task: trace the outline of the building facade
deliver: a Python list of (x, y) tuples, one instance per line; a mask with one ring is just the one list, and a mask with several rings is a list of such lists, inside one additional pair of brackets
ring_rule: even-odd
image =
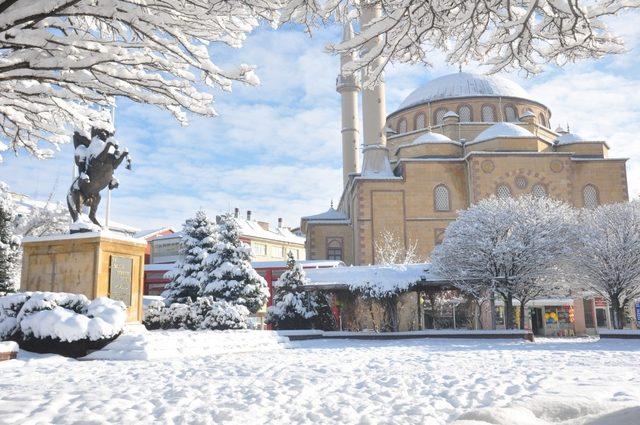
[[(521, 87), (505, 78), (460, 72), (434, 79), (410, 94), (396, 111), (387, 116), (382, 129), (370, 144), (365, 137), (363, 170), (353, 170), (351, 156), (346, 157), (344, 190), (337, 208), (302, 218), (301, 227), (305, 233), (308, 258), (338, 260), (354, 265), (377, 264), (375, 243), (383, 232), (392, 232), (404, 247), (415, 246), (420, 257), (425, 260), (443, 237), (445, 228), (456, 216), (456, 212), (490, 196), (515, 196), (530, 194), (563, 200), (577, 207), (589, 207), (628, 200), (626, 159), (609, 157), (609, 144), (602, 140), (588, 140), (563, 128), (551, 129), (551, 110), (533, 98)], [(342, 128), (354, 128), (353, 120), (346, 120)], [(364, 127), (370, 121), (364, 114)], [(385, 106), (380, 103), (374, 103), (379, 109)]]
[[(304, 237), (299, 236), (283, 225), (282, 219), (278, 219), (278, 224), (275, 228), (271, 228), (268, 222), (253, 220), (251, 211), (247, 211), (246, 218), (241, 218), (236, 208), (235, 219), (240, 229), (240, 240), (250, 246), (252, 251), (252, 262), (261, 263), (275, 262), (284, 264), (289, 252), (298, 260), (306, 260), (305, 242)], [(164, 286), (170, 281), (163, 276), (171, 269), (179, 257), (180, 240), (183, 232), (175, 232), (162, 235), (149, 240), (150, 252), (150, 261), (145, 266), (144, 295), (159, 295), (164, 290)]]

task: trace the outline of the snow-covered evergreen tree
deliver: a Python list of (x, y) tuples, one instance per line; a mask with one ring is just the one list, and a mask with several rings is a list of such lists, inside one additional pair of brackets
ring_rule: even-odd
[(14, 292), (18, 283), (19, 273), (20, 242), (20, 238), (14, 234), (15, 206), (5, 184), (0, 181), (0, 294)]
[(213, 252), (217, 239), (217, 227), (207, 216), (203, 210), (199, 210), (193, 218), (186, 220), (183, 226), (183, 234), (181, 239), (179, 252), (180, 256), (173, 269), (166, 273), (166, 277), (172, 279), (166, 286), (162, 295), (166, 298), (168, 304), (195, 301), (207, 281), (204, 262), (208, 255)]
[(217, 300), (224, 300), (237, 305), (243, 305), (252, 313), (258, 311), (267, 301), (269, 294), (267, 283), (251, 266), (251, 256), (250, 247), (240, 241), (239, 226), (231, 214), (220, 216), (218, 228), (219, 237), (206, 261), (206, 284), (199, 295), (210, 296)]
[(292, 253), (288, 253), (287, 269), (274, 284), (274, 290), (273, 305), (268, 308), (266, 321), (277, 329), (307, 329), (311, 327), (312, 321), (317, 315), (317, 304), (315, 294), (303, 290), (303, 286), (309, 282), (302, 268), (295, 260)]

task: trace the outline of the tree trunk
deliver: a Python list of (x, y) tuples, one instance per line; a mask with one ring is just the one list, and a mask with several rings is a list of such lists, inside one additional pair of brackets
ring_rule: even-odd
[(511, 294), (507, 294), (507, 295), (503, 297), (505, 302), (505, 329), (514, 329), (515, 325), (515, 321), (513, 303), (513, 297)]
[(490, 308), (491, 328), (492, 330), (496, 330), (496, 326), (495, 305), (495, 294), (492, 292), (490, 296)]
[(521, 300), (520, 303), (520, 313), (519, 326), (521, 330), (524, 330), (525, 328), (525, 304), (524, 300)]
[(622, 306), (618, 298), (619, 297), (611, 297), (611, 307), (613, 311), (613, 325), (614, 329), (623, 329), (625, 320), (624, 306)]

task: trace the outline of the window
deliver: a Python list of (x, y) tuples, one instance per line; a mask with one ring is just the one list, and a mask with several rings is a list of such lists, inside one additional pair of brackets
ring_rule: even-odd
[(436, 110), (434, 114), (434, 121), (436, 125), (439, 125), (443, 124), (444, 115), (445, 115), (447, 111), (444, 108), (440, 108)]
[(508, 122), (516, 122), (518, 121), (517, 112), (515, 107), (511, 105), (507, 105), (504, 109), (505, 115), (505, 120)]
[(583, 199), (584, 207), (589, 208), (593, 208), (597, 207), (599, 203), (598, 196), (598, 192), (595, 186), (591, 184), (587, 184), (583, 190)]
[(437, 185), (434, 190), (434, 209), (437, 211), (450, 211), (450, 200), (449, 191), (447, 187), (443, 185)]
[(539, 114), (539, 124), (542, 126), (548, 127), (544, 114), (540, 113), (542, 114)]
[(407, 132), (407, 123), (405, 119), (403, 119), (399, 122), (398, 127), (398, 133), (402, 134)]
[(516, 187), (519, 189), (524, 189), (527, 187), (528, 183), (527, 179), (523, 176), (517, 176), (515, 180)]
[(266, 248), (267, 248), (265, 244), (257, 243), (253, 243), (251, 244), (252, 252), (253, 254), (259, 256), (265, 256), (266, 254)]
[(284, 253), (283, 247), (271, 247), (271, 256), (273, 257), (280, 258), (284, 257), (283, 251)]
[(417, 130), (425, 128), (426, 125), (425, 120), (425, 114), (423, 113), (421, 113), (417, 115), (415, 119), (415, 129)]
[(499, 198), (504, 198), (511, 197), (511, 190), (508, 185), (502, 184), (497, 187), (496, 193)]
[(342, 241), (338, 239), (328, 240), (327, 249), (327, 259), (335, 261), (342, 261), (343, 252), (342, 251)]
[(545, 188), (542, 184), (534, 184), (532, 188), (532, 195), (536, 197), (544, 197), (548, 194)]
[(482, 121), (485, 122), (495, 122), (495, 111), (493, 106), (491, 105), (483, 105), (481, 109)]
[(460, 122), (471, 122), (472, 120), (472, 110), (470, 106), (468, 105), (463, 105), (458, 108), (458, 113), (460, 120)]

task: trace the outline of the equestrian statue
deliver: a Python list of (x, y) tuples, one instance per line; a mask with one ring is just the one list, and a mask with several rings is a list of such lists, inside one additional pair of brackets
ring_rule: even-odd
[[(112, 133), (103, 129), (92, 128), (90, 140), (78, 131), (74, 133), (73, 139), (75, 150), (75, 162), (78, 168), (78, 177), (74, 179), (67, 196), (67, 205), (72, 218), (71, 233), (83, 232), (97, 230), (102, 228), (96, 217), (96, 212), (101, 199), (100, 191), (107, 187), (111, 191), (119, 186), (118, 180), (113, 176), (115, 170), (126, 158), (127, 162), (126, 168), (131, 170), (131, 158), (126, 148), (121, 150)], [(87, 222), (82, 210), (83, 206), (89, 208), (88, 217), (91, 223)]]

